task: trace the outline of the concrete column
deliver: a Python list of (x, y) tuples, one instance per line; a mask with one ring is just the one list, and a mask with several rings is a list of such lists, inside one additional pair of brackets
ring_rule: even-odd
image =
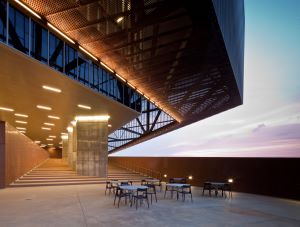
[(73, 128), (73, 132), (72, 137), (73, 135), (72, 142), (73, 151), (72, 154), (72, 166), (73, 170), (75, 170), (76, 172), (77, 167), (76, 162), (77, 164), (77, 130), (75, 125)]
[(73, 165), (73, 129), (72, 127), (68, 127), (68, 163), (71, 168)]
[(68, 137), (66, 136), (62, 136), (62, 159), (65, 159), (63, 160), (68, 161)]
[(107, 121), (103, 122), (93, 121), (95, 122), (88, 122), (84, 121), (84, 122), (77, 121), (76, 127), (77, 141), (77, 173), (81, 175), (95, 176), (102, 177), (106, 177), (107, 175), (108, 148), (107, 139), (108, 141), (108, 130)]

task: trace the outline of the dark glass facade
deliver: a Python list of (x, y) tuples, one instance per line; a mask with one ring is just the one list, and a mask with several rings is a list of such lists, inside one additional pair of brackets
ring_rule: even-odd
[(15, 48), (27, 54), (29, 53), (29, 18), (13, 7), (9, 6), (9, 38), (8, 43)]
[(48, 64), (48, 31), (41, 26), (37, 23), (33, 21), (31, 21), (31, 46), (30, 55), (34, 58), (44, 63)]
[(7, 12), (6, 1), (2, 0), (0, 0), (0, 41), (5, 42), (6, 40), (6, 34), (7, 18)]

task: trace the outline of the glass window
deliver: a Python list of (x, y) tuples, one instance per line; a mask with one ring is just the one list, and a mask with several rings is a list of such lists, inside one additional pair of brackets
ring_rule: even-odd
[(63, 50), (64, 42), (59, 39), (51, 33), (49, 33), (49, 65), (59, 71), (63, 72)]
[(9, 8), (9, 44), (21, 51), (28, 54), (29, 46), (29, 18), (22, 13), (18, 10), (11, 6)]
[(121, 103), (123, 103), (123, 98), (124, 88), (124, 84), (120, 81), (116, 80), (116, 84), (115, 86), (116, 92), (116, 96), (117, 100)]
[(78, 77), (79, 81), (83, 83), (84, 84), (88, 85), (89, 83), (89, 60), (84, 57), (83, 56), (79, 54), (78, 57)]
[(6, 24), (7, 14), (6, 9), (7, 9), (6, 5), (6, 1), (2, 0), (0, 0), (0, 41), (1, 41), (5, 42), (6, 40)]
[(78, 52), (74, 49), (66, 44), (65, 45), (65, 74), (75, 79), (77, 79), (77, 62)]
[(48, 31), (42, 27), (42, 26), (37, 23), (33, 21), (32, 20), (31, 29), (31, 53), (30, 53), (34, 58), (47, 64), (48, 62)]
[(100, 76), (100, 89), (101, 93), (107, 96), (108, 96), (108, 73), (104, 70), (102, 68)]
[(91, 86), (94, 90), (99, 91), (99, 79), (100, 75), (99, 74), (101, 73), (101, 69), (94, 63), (90, 65), (90, 82)]

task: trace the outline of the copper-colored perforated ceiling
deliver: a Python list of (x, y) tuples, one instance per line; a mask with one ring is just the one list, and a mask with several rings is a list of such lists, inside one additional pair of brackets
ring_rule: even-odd
[(182, 119), (182, 125), (190, 123), (241, 104), (241, 97), (238, 91), (235, 80), (211, 1), (148, 0), (102, 0), (98, 1), (88, 0), (22, 0), (29, 6), (66, 34), (110, 66), (121, 75), (180, 119)]

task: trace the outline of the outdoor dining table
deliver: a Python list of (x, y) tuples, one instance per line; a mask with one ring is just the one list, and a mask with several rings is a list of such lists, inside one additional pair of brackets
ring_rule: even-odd
[[(170, 187), (173, 189), (169, 191), (171, 191), (171, 198), (173, 198), (173, 191), (175, 191), (183, 187), (184, 186), (190, 186), (190, 184), (175, 183), (167, 183), (166, 186), (166, 191), (168, 187)], [(178, 198), (178, 192), (177, 194), (177, 200)]]
[(222, 195), (223, 197), (223, 193), (225, 185), (229, 183), (223, 182), (206, 182), (204, 183), (210, 184), (211, 188), (215, 190), (215, 194), (217, 197), (218, 193), (218, 190), (222, 190)]
[(135, 185), (122, 185), (124, 186), (119, 186), (120, 189), (129, 191), (130, 192), (134, 191), (138, 189), (145, 189), (149, 188), (147, 186)]

